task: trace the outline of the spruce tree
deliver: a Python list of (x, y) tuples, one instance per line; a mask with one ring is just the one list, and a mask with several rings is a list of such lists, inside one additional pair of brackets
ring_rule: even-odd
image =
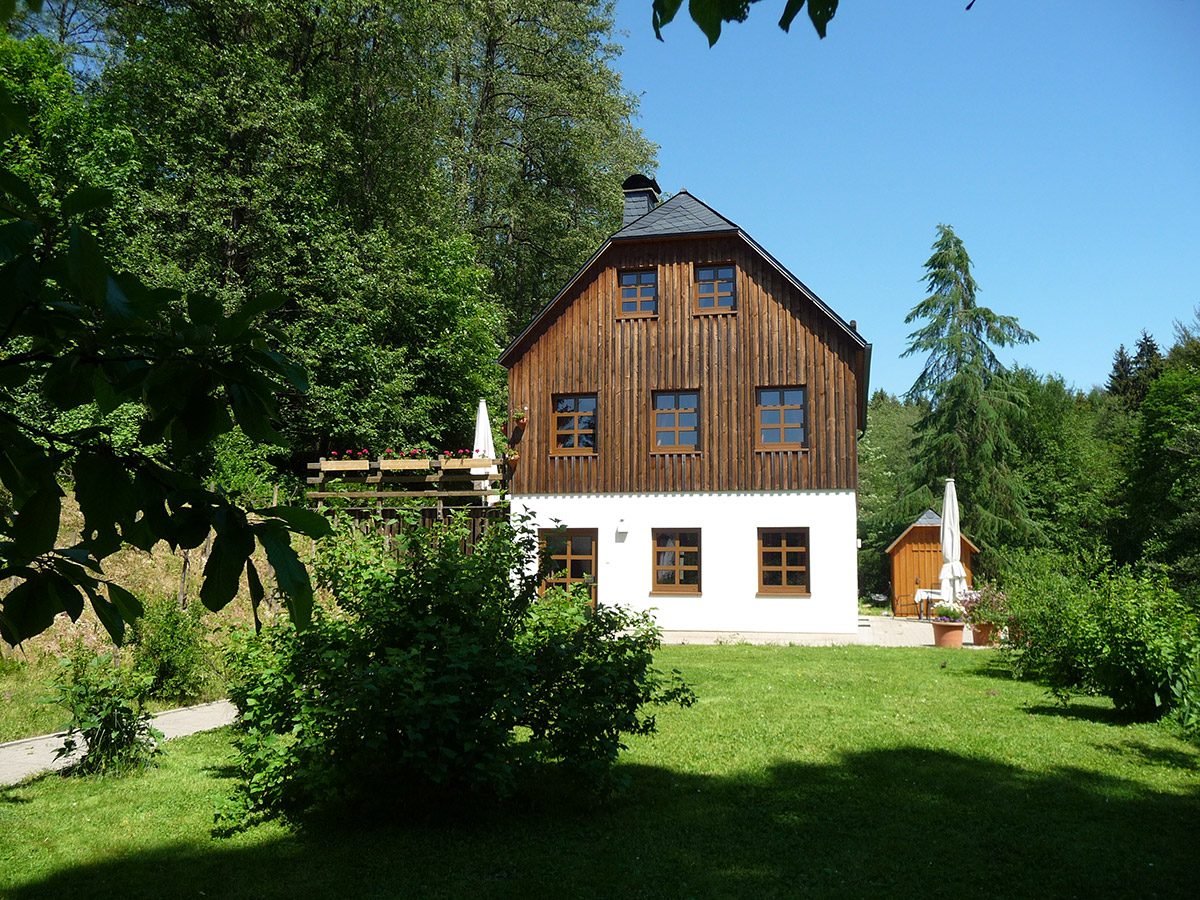
[(993, 348), (1033, 342), (1037, 336), (1019, 326), (1016, 317), (999, 315), (975, 302), (979, 289), (971, 273), (971, 262), (963, 244), (950, 226), (940, 224), (924, 279), (930, 292), (905, 318), (907, 324), (926, 319), (926, 324), (910, 334), (905, 356), (926, 352), (926, 365), (906, 396), (929, 401), (929, 411), (915, 424), (915, 462), (909, 473), (911, 507), (936, 506), (945, 478), (955, 477), (965, 530), (983, 547), (1027, 541), (1036, 531), (1027, 511), (1028, 490), (1012, 465), (1017, 450), (1009, 434), (1009, 424), (1026, 406), (1024, 395), (1010, 381)]

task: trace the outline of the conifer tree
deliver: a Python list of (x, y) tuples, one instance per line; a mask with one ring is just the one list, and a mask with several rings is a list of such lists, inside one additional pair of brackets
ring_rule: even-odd
[(999, 315), (975, 302), (979, 288), (971, 273), (971, 262), (963, 244), (950, 226), (940, 224), (924, 279), (930, 292), (905, 318), (907, 324), (926, 319), (926, 324), (910, 334), (905, 356), (926, 352), (926, 365), (906, 396), (929, 401), (929, 411), (915, 424), (915, 462), (909, 474), (912, 507), (936, 506), (944, 479), (954, 477), (963, 513), (964, 528), (980, 546), (1025, 542), (1036, 531), (1027, 511), (1028, 491), (1012, 465), (1017, 450), (1009, 435), (1009, 423), (1025, 406), (1024, 394), (1011, 383), (993, 348), (1033, 342), (1037, 336), (1019, 326), (1016, 317)]

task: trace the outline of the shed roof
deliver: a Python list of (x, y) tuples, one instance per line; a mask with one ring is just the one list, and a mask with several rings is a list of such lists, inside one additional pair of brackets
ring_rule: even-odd
[[(941, 528), (942, 517), (932, 509), (927, 509), (911, 524), (905, 530), (901, 535), (886, 548), (885, 552), (890, 554), (892, 550), (900, 544), (906, 535), (914, 528), (929, 526)], [(976, 553), (980, 552), (979, 548), (964, 534), (962, 538)]]

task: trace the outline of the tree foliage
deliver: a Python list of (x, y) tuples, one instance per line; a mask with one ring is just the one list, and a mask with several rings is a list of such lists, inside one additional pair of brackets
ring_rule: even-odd
[(909, 474), (915, 505), (935, 506), (943, 479), (954, 478), (963, 512), (963, 528), (982, 546), (1027, 541), (1035, 529), (1028, 512), (1028, 489), (1014, 467), (1018, 451), (1009, 434), (1011, 422), (1023, 414), (1027, 401), (991, 348), (1036, 340), (1036, 336), (1020, 327), (1014, 317), (999, 315), (976, 303), (977, 286), (970, 271), (971, 262), (963, 244), (948, 225), (939, 225), (933, 253), (925, 265), (929, 295), (909, 312), (906, 323), (927, 319), (926, 324), (909, 335), (909, 343), (904, 355), (927, 353), (925, 366), (907, 396), (929, 400), (929, 410), (914, 426), (917, 444), (914, 464)]
[[(60, 612), (77, 619), (88, 602), (117, 643), (142, 610), (138, 599), (105, 576), (102, 562), (127, 542), (146, 551), (162, 539), (173, 547), (194, 547), (216, 530), (200, 599), (213, 610), (231, 601), (245, 571), (255, 604), (263, 594), (251, 555), (257, 543), (265, 549), (299, 625), (306, 623), (312, 598), (308, 577), (289, 542), (293, 530), (316, 536), (329, 528), (322, 517), (286, 506), (246, 511), (203, 485), (194, 462), (213, 438), (237, 426), (257, 441), (276, 441), (274, 395), (283, 380), (300, 392), (307, 386), (304, 370), (274, 348), (270, 333), (257, 325), (258, 317), (285, 302), (280, 294), (253, 294), (230, 310), (209, 294), (149, 288), (139, 276), (113, 268), (90, 223), (104, 219), (112, 192), (89, 184), (33, 186), (18, 163), (46, 160), (30, 152), (50, 121), (39, 90), (63, 83), (36, 53), (22, 55), (7, 45), (3, 59), (37, 64), (3, 71), (0, 134), (6, 145), (0, 173), (0, 483), (10, 498), (0, 518), (0, 579), (16, 582), (0, 603), (0, 637), (13, 645), (42, 632)], [(73, 486), (85, 523), (76, 541), (59, 544), (64, 480)], [(120, 409), (134, 410), (138, 440), (122, 445), (99, 418)]]
[(454, 799), (494, 798), (511, 792), (523, 772), (550, 764), (567, 771), (591, 789), (614, 787), (612, 769), (627, 734), (653, 734), (656, 721), (645, 707), (665, 703), (691, 704), (695, 698), (676, 672), (667, 677), (652, 667), (659, 634), (648, 615), (608, 606), (589, 611), (586, 594), (538, 596), (539, 577), (526, 566), (537, 545), (531, 531), (496, 520), (468, 552), (466, 523), (457, 520), (429, 528), (405, 528), (397, 554), (379, 533), (348, 525), (326, 544), (318, 562), (318, 575), (337, 603), (337, 613), (319, 615), (307, 633), (276, 627), (249, 641), (236, 655), (239, 676), (232, 695), (242, 714), (240, 805), (244, 816), (316, 813), (387, 814)]

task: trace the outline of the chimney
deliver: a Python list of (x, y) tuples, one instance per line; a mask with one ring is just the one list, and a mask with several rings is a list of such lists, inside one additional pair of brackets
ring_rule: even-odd
[(652, 210), (657, 204), (661, 190), (655, 179), (639, 174), (634, 174), (627, 178), (622, 185), (624, 193), (624, 210), (622, 222), (622, 228)]

